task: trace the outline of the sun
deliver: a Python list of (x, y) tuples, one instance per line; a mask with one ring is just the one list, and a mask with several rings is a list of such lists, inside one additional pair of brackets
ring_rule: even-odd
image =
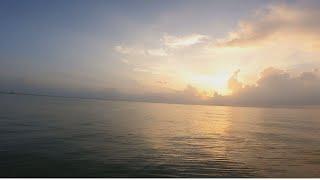
[(206, 92), (212, 95), (214, 92), (215, 91), (219, 93), (220, 94), (225, 95), (229, 93), (229, 91), (227, 87), (227, 84), (228, 80), (230, 77), (226, 75), (218, 75), (214, 76), (202, 75), (193, 75), (190, 79), (193, 85), (194, 84), (201, 92), (201, 90)]

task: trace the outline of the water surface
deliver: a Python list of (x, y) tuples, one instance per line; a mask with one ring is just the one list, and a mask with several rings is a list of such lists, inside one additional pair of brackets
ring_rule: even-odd
[(320, 108), (255, 108), (165, 104), (116, 101), (73, 99), (1, 94), (0, 99), (0, 177), (7, 177), (320, 177)]

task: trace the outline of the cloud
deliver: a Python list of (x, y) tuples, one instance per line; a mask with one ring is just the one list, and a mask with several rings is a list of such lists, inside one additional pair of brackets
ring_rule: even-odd
[(203, 96), (201, 92), (199, 92), (197, 88), (191, 85), (187, 85), (184, 90), (172, 90), (168, 92), (164, 93), (146, 93), (140, 96), (138, 96), (136, 97), (143, 101), (152, 102), (171, 103), (191, 104), (201, 104), (205, 103)]
[(228, 81), (228, 87), (231, 92), (235, 92), (239, 91), (242, 87), (243, 86), (241, 82), (238, 79), (238, 75), (240, 72), (239, 68), (238, 70), (234, 72), (230, 79)]
[(119, 53), (124, 54), (144, 54), (144, 51), (139, 49), (132, 48), (126, 47), (119, 45), (117, 46), (115, 46), (114, 50)]
[(166, 85), (167, 83), (167, 81), (156, 81), (156, 83), (162, 85)]
[(160, 39), (159, 46), (165, 47), (163, 48), (153, 48), (138, 47), (134, 47), (119, 45), (115, 46), (114, 49), (117, 52), (121, 54), (127, 55), (144, 56), (168, 56), (168, 49), (172, 48), (173, 49), (185, 47), (194, 45), (200, 43), (205, 42), (203, 41), (209, 38), (209, 37), (205, 35), (197, 34), (190, 34), (192, 35), (184, 36), (179, 36), (181, 37), (169, 35), (165, 35)]
[(200, 94), (197, 89), (196, 87), (195, 89), (195, 87), (191, 85), (186, 85), (188, 86), (184, 89), (183, 93), (191, 96), (200, 96)]
[(187, 36), (183, 36), (177, 37), (179, 36), (164, 35), (161, 41), (164, 45), (170, 48), (180, 48), (190, 46), (203, 42), (209, 38), (208, 36), (200, 34), (192, 34)]
[(146, 50), (146, 54), (153, 56), (167, 56), (168, 54), (167, 53), (164, 49), (160, 48), (156, 49), (150, 49)]
[(133, 71), (140, 72), (151, 72), (151, 70), (144, 68), (134, 68)]
[(320, 22), (316, 17), (320, 17), (319, 5), (315, 4), (313, 6), (299, 5), (295, 4), (291, 5), (281, 4), (269, 6), (263, 9), (259, 9), (251, 19), (244, 21), (239, 22), (237, 30), (230, 32), (226, 38), (220, 39), (213, 43), (214, 47), (247, 47), (254, 46), (265, 43), (269, 43), (275, 41), (286, 39), (296, 39), (300, 40), (308, 38), (310, 47), (316, 48), (320, 47), (318, 42), (320, 33)]
[(260, 74), (260, 76), (254, 85), (245, 85), (241, 84), (237, 77), (239, 70), (236, 71), (231, 77), (229, 81), (229, 87), (233, 88), (232, 95), (226, 96), (222, 96), (216, 93), (212, 100), (213, 104), (235, 105), (252, 106), (267, 106), (290, 105), (320, 105), (320, 73), (318, 69), (310, 71), (303, 72), (297, 75), (293, 75), (286, 71), (272, 67), (264, 69)]
[[(109, 88), (101, 90), (96, 90), (88, 91), (84, 89), (79, 92), (79, 88), (71, 89), (69, 92), (60, 88), (53, 89), (49, 87), (45, 88), (32, 84), (29, 82), (24, 85), (20, 82), (15, 84), (2, 82), (0, 84), (0, 90), (8, 92), (7, 91), (13, 90), (19, 92), (46, 94), (93, 98), (106, 99), (153, 102), (170, 103), (195, 104), (228, 105), (229, 106), (265, 106), (289, 106), (312, 105), (320, 105), (320, 73), (319, 69), (314, 69), (310, 71), (305, 71), (298, 74), (294, 74), (282, 69), (271, 67), (262, 70), (254, 84), (245, 84), (238, 79), (241, 70), (236, 70), (229, 79), (228, 86), (233, 93), (229, 95), (222, 95), (215, 92), (212, 98), (207, 97), (195, 87), (191, 85), (187, 85), (183, 90), (175, 90), (161, 91), (164, 89), (158, 89), (155, 92), (143, 91), (140, 86), (134, 93), (131, 88), (131, 90), (126, 91), (114, 88)], [(160, 80), (156, 82), (162, 85), (168, 83), (164, 80)], [(144, 72), (147, 70), (141, 69), (137, 69), (135, 70)], [(33, 90), (36, 86), (38, 90)], [(25, 81), (23, 78), (21, 81)]]
[(129, 65), (129, 60), (125, 59), (122, 59), (121, 62), (123, 62), (125, 64)]
[(154, 49), (149, 49), (133, 47), (127, 47), (119, 45), (117, 46), (115, 46), (114, 50), (119, 53), (121, 54), (128, 55), (145, 56), (167, 56), (167, 52), (163, 49), (162, 48)]

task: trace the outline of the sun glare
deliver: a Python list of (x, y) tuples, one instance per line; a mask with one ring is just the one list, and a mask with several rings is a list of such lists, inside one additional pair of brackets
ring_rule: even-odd
[(206, 92), (207, 92), (212, 95), (215, 92), (213, 91), (217, 91), (220, 94), (225, 95), (229, 93), (227, 86), (227, 82), (229, 78), (229, 76), (224, 76), (220, 75), (214, 76), (200, 75), (196, 75), (191, 78), (192, 83), (197, 86), (197, 88)]

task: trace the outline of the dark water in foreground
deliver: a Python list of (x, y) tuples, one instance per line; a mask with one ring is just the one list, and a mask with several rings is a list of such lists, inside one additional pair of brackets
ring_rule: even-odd
[(39, 97), (15, 95), (0, 95), (0, 177), (134, 177), (320, 177), (320, 109), (251, 108), (237, 107), (223, 107), (143, 103), (107, 101)]

